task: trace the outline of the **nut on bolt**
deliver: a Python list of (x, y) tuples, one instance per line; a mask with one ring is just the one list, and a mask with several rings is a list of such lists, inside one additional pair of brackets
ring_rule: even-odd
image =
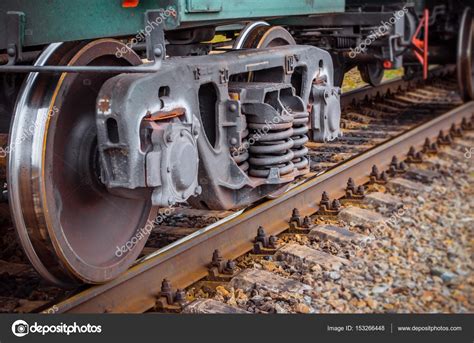
[(311, 227), (312, 223), (311, 218), (309, 216), (305, 216), (303, 220), (302, 227), (308, 229)]
[(168, 279), (164, 278), (162, 282), (161, 288), (157, 298), (156, 307), (158, 310), (166, 312), (179, 312), (186, 300), (186, 295), (184, 291), (180, 289), (177, 289), (176, 292), (173, 291), (171, 283)]
[(261, 225), (257, 230), (257, 235), (254, 240), (254, 244), (253, 253), (259, 255), (271, 255), (276, 252), (276, 248), (277, 236), (267, 236), (266, 232)]
[(351, 195), (355, 193), (356, 191), (356, 186), (354, 181), (353, 178), (349, 178), (347, 183), (346, 190), (346, 195), (349, 191)]
[(154, 53), (155, 57), (161, 57), (163, 53), (162, 49), (158, 47), (157, 46), (154, 50)]
[(292, 212), (292, 215), (289, 222), (290, 224), (292, 223), (296, 223), (297, 226), (301, 226), (302, 224), (302, 219), (299, 210), (296, 208), (294, 208)]
[(201, 195), (202, 193), (202, 188), (201, 186), (197, 186), (194, 192), (194, 195), (197, 196)]
[(231, 103), (229, 106), (229, 110), (232, 112), (236, 112), (238, 109), (237, 105), (235, 103)]
[(211, 262), (208, 269), (209, 274), (207, 278), (210, 281), (229, 281), (237, 271), (237, 267), (235, 262), (231, 260), (225, 261), (221, 255), (219, 250), (217, 248), (213, 253)]
[(325, 190), (322, 194), (321, 200), (319, 204), (321, 208), (325, 208), (323, 209), (329, 210), (330, 206), (330, 201), (328, 193)]
[(341, 208), (340, 200), (336, 199), (334, 200), (333, 201), (331, 205), (331, 210), (339, 212)]
[(412, 146), (411, 146), (408, 152), (406, 160), (406, 163), (422, 163), (422, 155), (420, 152), (416, 152), (415, 148)]
[(7, 49), (7, 53), (10, 57), (14, 57), (16, 53), (16, 49), (12, 47), (11, 47)]

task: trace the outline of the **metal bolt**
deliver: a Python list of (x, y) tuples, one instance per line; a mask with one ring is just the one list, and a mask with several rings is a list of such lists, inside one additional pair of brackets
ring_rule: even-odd
[(350, 191), (354, 191), (355, 189), (355, 184), (353, 179), (351, 178), (349, 178), (347, 184), (346, 190)]
[(230, 260), (228, 261), (227, 261), (226, 265), (227, 269), (231, 271), (235, 270), (236, 266), (236, 262), (231, 260)]
[(181, 289), (179, 289), (176, 291), (175, 300), (177, 303), (184, 302), (186, 299), (186, 293)]
[(7, 54), (11, 57), (15, 56), (16, 52), (15, 48), (11, 47), (7, 49)]
[(275, 236), (270, 236), (269, 239), (269, 243), (271, 247), (275, 247), (277, 242), (277, 237)]
[(162, 53), (162, 49), (158, 47), (154, 49), (154, 53), (155, 57), (161, 57), (163, 52)]
[(194, 192), (195, 196), (201, 195), (202, 193), (202, 187), (200, 186), (198, 186), (196, 187)]
[(238, 142), (236, 138), (235, 137), (230, 139), (230, 144), (233, 145), (237, 145)]
[(311, 225), (311, 220), (309, 216), (305, 216), (303, 220), (303, 222), (302, 227), (305, 228), (309, 228)]
[(339, 211), (341, 207), (341, 205), (338, 199), (334, 199), (336, 200), (333, 200), (332, 205), (332, 210)]
[(296, 208), (294, 208), (292, 212), (292, 217), (300, 217), (300, 213), (298, 209)]
[(257, 238), (262, 238), (266, 237), (266, 234), (264, 228), (262, 226), (259, 226), (258, 230), (257, 228)]
[(431, 144), (431, 142), (429, 138), (426, 138), (425, 140), (424, 147), (428, 149), (430, 148)]
[(219, 265), (222, 261), (223, 259), (221, 255), (219, 250), (217, 249), (215, 250), (214, 250), (212, 258), (212, 264), (215, 265)]
[(170, 292), (171, 290), (171, 284), (169, 280), (165, 278), (166, 279), (163, 279), (161, 287), (161, 292), (166, 293), (166, 292)]
[(324, 202), (325, 202), (329, 201), (329, 197), (327, 192), (325, 190), (322, 195), (321, 201)]
[(392, 176), (395, 176), (397, 173), (397, 169), (396, 165), (390, 165), (388, 173)]
[(229, 110), (232, 112), (236, 112), (238, 108), (236, 104), (234, 103), (233, 103), (229, 105)]
[(370, 176), (375, 177), (377, 179), (379, 176), (379, 171), (377, 166), (375, 164), (372, 168), (372, 172), (371, 172)]

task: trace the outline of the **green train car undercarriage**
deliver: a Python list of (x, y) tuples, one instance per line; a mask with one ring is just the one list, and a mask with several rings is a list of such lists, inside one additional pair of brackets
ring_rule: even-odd
[(233, 209), (245, 207), (267, 197), (276, 197), (286, 191), (290, 184), (310, 171), (307, 141), (327, 142), (339, 138), (341, 84), (345, 73), (353, 68), (358, 68), (364, 81), (373, 86), (380, 84), (385, 69), (405, 68), (406, 77), (420, 74), (426, 78), (429, 64), (456, 64), (461, 95), (468, 101), (474, 98), (473, 65), (474, 23), (469, 1), (415, 1), (273, 0), (269, 1), (174, 0), (3, 0), (0, 4), (0, 131), (9, 138), (1, 153), (8, 161), (8, 178), (4, 180), (13, 221), (22, 247), (35, 268), (48, 281), (66, 287), (79, 283), (104, 283), (117, 277), (135, 261), (145, 244), (158, 210), (182, 203), (205, 209)]

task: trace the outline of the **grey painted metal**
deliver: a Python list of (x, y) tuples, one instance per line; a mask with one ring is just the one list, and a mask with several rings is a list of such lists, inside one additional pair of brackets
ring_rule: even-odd
[[(293, 76), (296, 70), (303, 71), (297, 85), (300, 89), (299, 96), (292, 95), (287, 99), (280, 93), (274, 105), (277, 110), (265, 117), (265, 113), (257, 113), (268, 121), (279, 115), (284, 106), (297, 110), (292, 104), (301, 103), (296, 112), (305, 111), (309, 102), (313, 81), (317, 76), (321, 87), (332, 87), (332, 61), (328, 53), (320, 49), (306, 46), (286, 46), (260, 50), (235, 51), (224, 54), (182, 58), (170, 58), (163, 61), (161, 69), (152, 75), (120, 75), (108, 80), (98, 96), (98, 132), (99, 150), (103, 167), (102, 180), (109, 189), (120, 191), (123, 196), (135, 197), (140, 189), (150, 187), (156, 189), (153, 197), (156, 205), (166, 206), (170, 203), (188, 200), (191, 195), (196, 195), (197, 183), (192, 181), (178, 196), (175, 181), (185, 175), (172, 165), (171, 160), (159, 155), (158, 145), (165, 146), (162, 142), (151, 149), (141, 132), (142, 122), (149, 116), (156, 118), (156, 126), (150, 131), (159, 130), (168, 125), (186, 125), (186, 131), (197, 137), (198, 157), (193, 153), (188, 170), (194, 171), (199, 159), (199, 184), (202, 194), (189, 199), (193, 205), (215, 209), (227, 209), (245, 206), (277, 190), (277, 184), (292, 182), (298, 173), (288, 174), (275, 169), (270, 176), (249, 175), (236, 164), (231, 155), (231, 148), (241, 146), (243, 142), (245, 107), (249, 107), (244, 94), (241, 100), (235, 100), (228, 95), (233, 92), (233, 83), (244, 75), (250, 75), (260, 83), (248, 84), (244, 90), (248, 91), (257, 84), (274, 83), (264, 92), (285, 88), (291, 92), (295, 82)], [(107, 122), (111, 118), (117, 123), (119, 140), (115, 142), (109, 140)], [(166, 113), (181, 111), (179, 118), (161, 119)], [(166, 96), (159, 97), (160, 89), (167, 89)], [(149, 179), (160, 180), (161, 185), (150, 183)], [(194, 143), (189, 141), (189, 152), (194, 148)], [(259, 103), (265, 103), (265, 92)], [(203, 111), (204, 104), (209, 104), (207, 111)], [(152, 160), (155, 166), (146, 166)], [(170, 172), (171, 178), (163, 177)], [(148, 154), (152, 149), (155, 155)]]

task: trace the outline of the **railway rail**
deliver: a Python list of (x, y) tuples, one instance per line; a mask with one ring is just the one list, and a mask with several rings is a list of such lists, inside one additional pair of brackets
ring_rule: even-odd
[[(152, 235), (151, 242), (145, 250), (147, 254), (125, 273), (116, 279), (103, 285), (89, 287), (63, 300), (40, 309), (45, 313), (90, 313), (143, 312), (155, 308), (162, 292), (162, 283), (166, 278), (175, 289), (184, 289), (209, 275), (209, 267), (213, 253), (217, 249), (224, 258), (232, 260), (252, 250), (258, 227), (264, 226), (267, 236), (277, 235), (289, 229), (289, 221), (295, 208), (299, 210), (301, 218), (317, 213), (320, 209), (320, 201), (324, 192), (331, 200), (345, 197), (347, 180), (352, 179), (355, 185), (363, 185), (370, 181), (374, 165), (380, 171), (389, 171), (394, 157), (403, 162), (411, 150), (410, 158), (420, 158), (415, 152), (429, 153), (436, 151), (435, 141), (445, 145), (449, 142), (448, 131), (454, 136), (459, 134), (459, 129), (472, 129), (474, 102), (462, 103), (456, 91), (456, 84), (450, 75), (451, 69), (441, 68), (432, 72), (432, 77), (428, 82), (396, 80), (374, 88), (363, 89), (348, 93), (342, 97), (344, 138), (325, 147), (316, 145), (311, 146), (312, 172), (303, 179), (294, 184), (283, 194), (273, 199), (267, 199), (249, 208), (233, 212), (206, 212), (183, 210), (184, 215), (192, 213), (198, 219), (197, 228), (189, 228), (191, 219), (181, 226), (181, 234), (174, 232), (168, 238), (166, 228), (162, 230), (160, 239), (154, 240)], [(404, 122), (404, 113), (411, 113), (410, 120)], [(397, 125), (386, 125), (387, 121), (396, 121)], [(219, 265), (225, 269), (220, 260), (216, 265), (219, 275)], [(175, 213), (164, 221), (180, 216)]]

